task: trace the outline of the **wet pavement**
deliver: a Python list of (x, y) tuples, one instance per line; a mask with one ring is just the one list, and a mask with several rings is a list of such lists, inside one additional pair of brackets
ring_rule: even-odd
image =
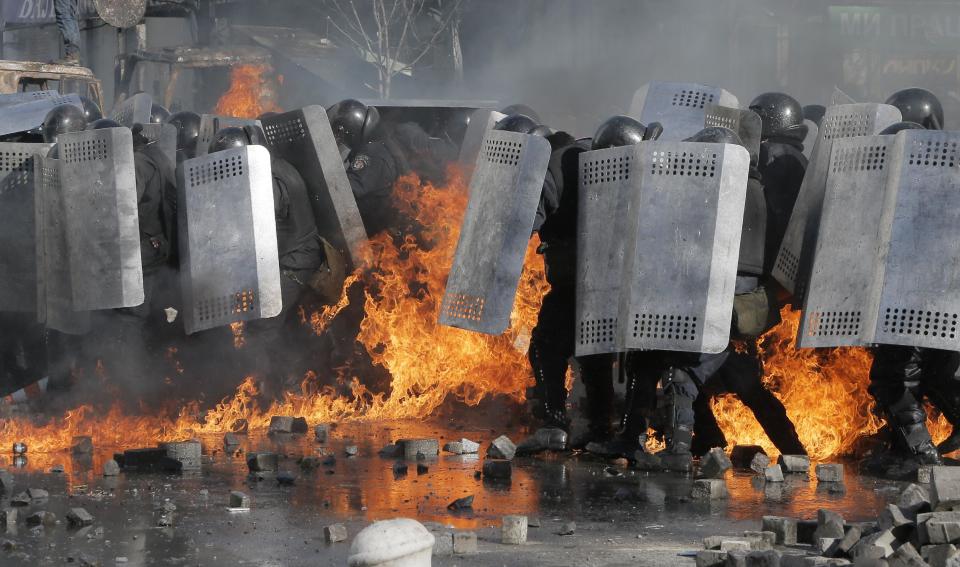
[[(3, 466), (14, 473), (16, 486), (0, 498), (0, 507), (9, 507), (11, 496), (31, 486), (49, 490), (50, 500), (19, 509), (17, 529), (0, 537), (15, 542), (14, 550), (0, 550), (0, 565), (60, 565), (90, 560), (103, 565), (262, 565), (267, 566), (346, 565), (350, 538), (373, 520), (412, 516), (434, 530), (453, 528), (478, 532), (479, 554), (434, 558), (434, 565), (693, 565), (693, 560), (681, 554), (700, 548), (700, 540), (706, 535), (740, 535), (745, 530), (758, 530), (762, 514), (813, 519), (818, 508), (832, 509), (851, 521), (875, 519), (886, 502), (894, 501), (904, 484), (859, 476), (848, 469), (843, 492), (829, 491), (814, 480), (794, 475), (781, 484), (764, 484), (749, 473), (727, 472), (728, 500), (708, 503), (688, 501), (693, 477), (674, 473), (649, 473), (616, 467), (584, 456), (558, 455), (515, 459), (511, 484), (495, 484), (475, 478), (482, 462), (477, 455), (447, 455), (421, 462), (428, 468), (419, 475), (414, 461), (405, 476), (394, 476), (394, 460), (377, 456), (381, 447), (400, 438), (429, 437), (445, 442), (465, 437), (482, 443), (481, 455), (493, 438), (505, 432), (518, 442), (525, 431), (504, 431), (441, 421), (352, 423), (334, 428), (327, 443), (319, 445), (312, 434), (277, 437), (250, 434), (237, 454), (225, 454), (221, 436), (204, 438), (204, 464), (201, 472), (172, 475), (123, 472), (117, 477), (102, 477), (102, 465), (113, 451), (98, 447), (93, 456), (29, 453), (26, 467), (12, 468), (10, 453), (2, 457)], [(297, 475), (294, 486), (280, 486), (274, 478), (250, 479), (244, 456), (248, 450), (281, 453), (281, 468)], [(509, 546), (499, 543), (500, 518), (510, 513), (540, 518), (540, 528), (531, 527), (526, 545)], [(23, 521), (36, 509), (54, 512), (60, 522), (37, 535)], [(93, 526), (77, 530), (67, 526), (65, 514), (73, 507), (83, 507), (95, 517)], [(322, 527), (335, 523), (346, 524), (350, 537), (345, 543), (325, 544)], [(250, 511), (233, 512), (226, 509), (230, 490), (244, 491), (251, 499)], [(308, 471), (300, 470), (298, 457), (334, 455), (336, 463)], [(446, 509), (450, 501), (474, 494), (472, 512), (454, 514)], [(174, 504), (172, 526), (158, 527), (161, 515)], [(576, 521), (574, 535), (556, 535), (562, 523)], [(343, 448), (357, 444), (360, 454), (348, 458)], [(63, 466), (64, 473), (49, 473), (54, 464)]]

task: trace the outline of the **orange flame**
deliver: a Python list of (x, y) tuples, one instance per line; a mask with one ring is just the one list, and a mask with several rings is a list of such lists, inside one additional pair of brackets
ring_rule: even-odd
[(278, 79), (271, 76), (269, 67), (264, 65), (239, 65), (231, 69), (231, 81), (229, 89), (219, 98), (214, 110), (215, 114), (240, 118), (256, 118), (266, 112), (280, 112), (281, 110), (277, 102)]

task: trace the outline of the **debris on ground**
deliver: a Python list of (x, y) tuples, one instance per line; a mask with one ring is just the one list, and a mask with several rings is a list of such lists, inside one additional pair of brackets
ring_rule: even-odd
[(499, 459), (512, 460), (516, 453), (516, 445), (505, 435), (501, 435), (492, 441), (487, 451), (487, 457), (493, 459)]
[(334, 524), (323, 527), (324, 540), (329, 544), (346, 541), (348, 537), (348, 534), (346, 526), (342, 524)]
[(302, 417), (286, 416), (273, 415), (268, 428), (268, 434), (305, 434), (308, 430), (308, 425), (306, 419)]
[(472, 505), (474, 500), (474, 495), (471, 495), (454, 500), (446, 508), (451, 511), (460, 511), (470, 509), (472, 509)]
[(508, 515), (502, 517), (501, 528), (501, 540), (503, 544), (517, 545), (525, 543), (527, 539), (528, 525), (526, 516), (518, 515)]

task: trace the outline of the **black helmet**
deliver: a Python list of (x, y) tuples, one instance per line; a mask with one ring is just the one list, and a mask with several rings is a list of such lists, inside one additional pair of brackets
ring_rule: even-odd
[(250, 145), (265, 145), (265, 137), (261, 129), (257, 126), (245, 126), (243, 127), (226, 127), (219, 130), (211, 143), (208, 151), (212, 153), (229, 149), (242, 147)]
[(167, 123), (174, 125), (177, 129), (177, 148), (180, 149), (187, 147), (191, 142), (196, 140), (199, 136), (199, 130), (201, 118), (199, 114), (189, 111), (182, 111), (174, 114), (168, 118)]
[(596, 131), (592, 139), (591, 150), (597, 150), (636, 144), (647, 139), (647, 127), (634, 118), (622, 115), (616, 115), (603, 122)]
[(161, 124), (165, 123), (170, 116), (169, 111), (164, 107), (154, 102), (151, 107), (150, 123), (155, 124)]
[(71, 104), (63, 104), (55, 107), (49, 111), (44, 119), (42, 127), (42, 133), (44, 142), (49, 143), (55, 142), (58, 135), (65, 133), (86, 130), (86, 121), (83, 110)]
[(894, 135), (903, 130), (922, 129), (926, 129), (922, 125), (914, 122), (902, 121), (893, 124), (887, 127), (880, 132), (880, 135)]
[(503, 118), (496, 123), (493, 128), (494, 130), (507, 131), (526, 134), (531, 134), (540, 126), (537, 122), (529, 116), (521, 114), (512, 114)]
[(804, 106), (802, 110), (804, 119), (812, 121), (819, 127), (827, 108), (822, 105), (814, 105), (810, 105)]
[(690, 142), (713, 143), (721, 143), (734, 144), (743, 146), (743, 142), (737, 133), (730, 129), (723, 127), (707, 127), (697, 133), (683, 141)]
[(102, 118), (92, 122), (88, 125), (87, 129), (92, 130), (123, 127), (122, 125), (112, 119)]
[(502, 109), (500, 112), (505, 115), (520, 114), (527, 116), (531, 118), (538, 123), (541, 122), (541, 118), (533, 108), (524, 104), (512, 104)]
[(102, 112), (99, 106), (95, 102), (88, 98), (80, 95), (80, 99), (83, 107), (85, 118), (88, 124), (94, 122), (103, 118)]
[(760, 116), (762, 123), (761, 137), (765, 139), (775, 136), (781, 136), (799, 128), (804, 123), (803, 110), (799, 102), (787, 94), (775, 92), (768, 92), (757, 96), (749, 105), (749, 109)]
[(338, 143), (353, 149), (367, 141), (378, 126), (380, 117), (377, 108), (369, 107), (354, 99), (346, 99), (335, 104), (327, 109), (328, 118), (335, 137)]
[(903, 121), (917, 123), (930, 130), (943, 130), (944, 118), (942, 105), (935, 95), (929, 91), (921, 88), (909, 88), (898, 91), (886, 100), (886, 104), (893, 105), (900, 110)]
[(544, 125), (540, 125), (535, 128), (529, 132), (532, 135), (540, 136), (544, 137), (548, 137), (556, 133), (558, 131), (548, 126)]

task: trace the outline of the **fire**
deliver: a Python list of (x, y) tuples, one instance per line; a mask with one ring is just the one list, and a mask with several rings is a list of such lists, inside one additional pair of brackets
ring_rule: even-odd
[[(781, 311), (782, 323), (757, 340), (763, 357), (765, 370), (764, 382), (784, 405), (807, 451), (814, 460), (821, 460), (850, 452), (858, 438), (876, 433), (884, 422), (872, 412), (873, 401), (867, 390), (872, 357), (866, 349), (858, 348), (824, 349), (796, 349), (795, 342), (801, 313), (786, 307)], [(730, 446), (737, 444), (760, 444), (771, 455), (778, 453), (748, 408), (732, 396), (721, 396), (713, 401), (713, 410)]]
[(219, 98), (214, 110), (215, 114), (240, 118), (256, 118), (266, 112), (280, 112), (281, 110), (277, 102), (277, 90), (280, 79), (272, 76), (270, 67), (265, 65), (239, 65), (231, 69), (231, 80), (229, 89)]

